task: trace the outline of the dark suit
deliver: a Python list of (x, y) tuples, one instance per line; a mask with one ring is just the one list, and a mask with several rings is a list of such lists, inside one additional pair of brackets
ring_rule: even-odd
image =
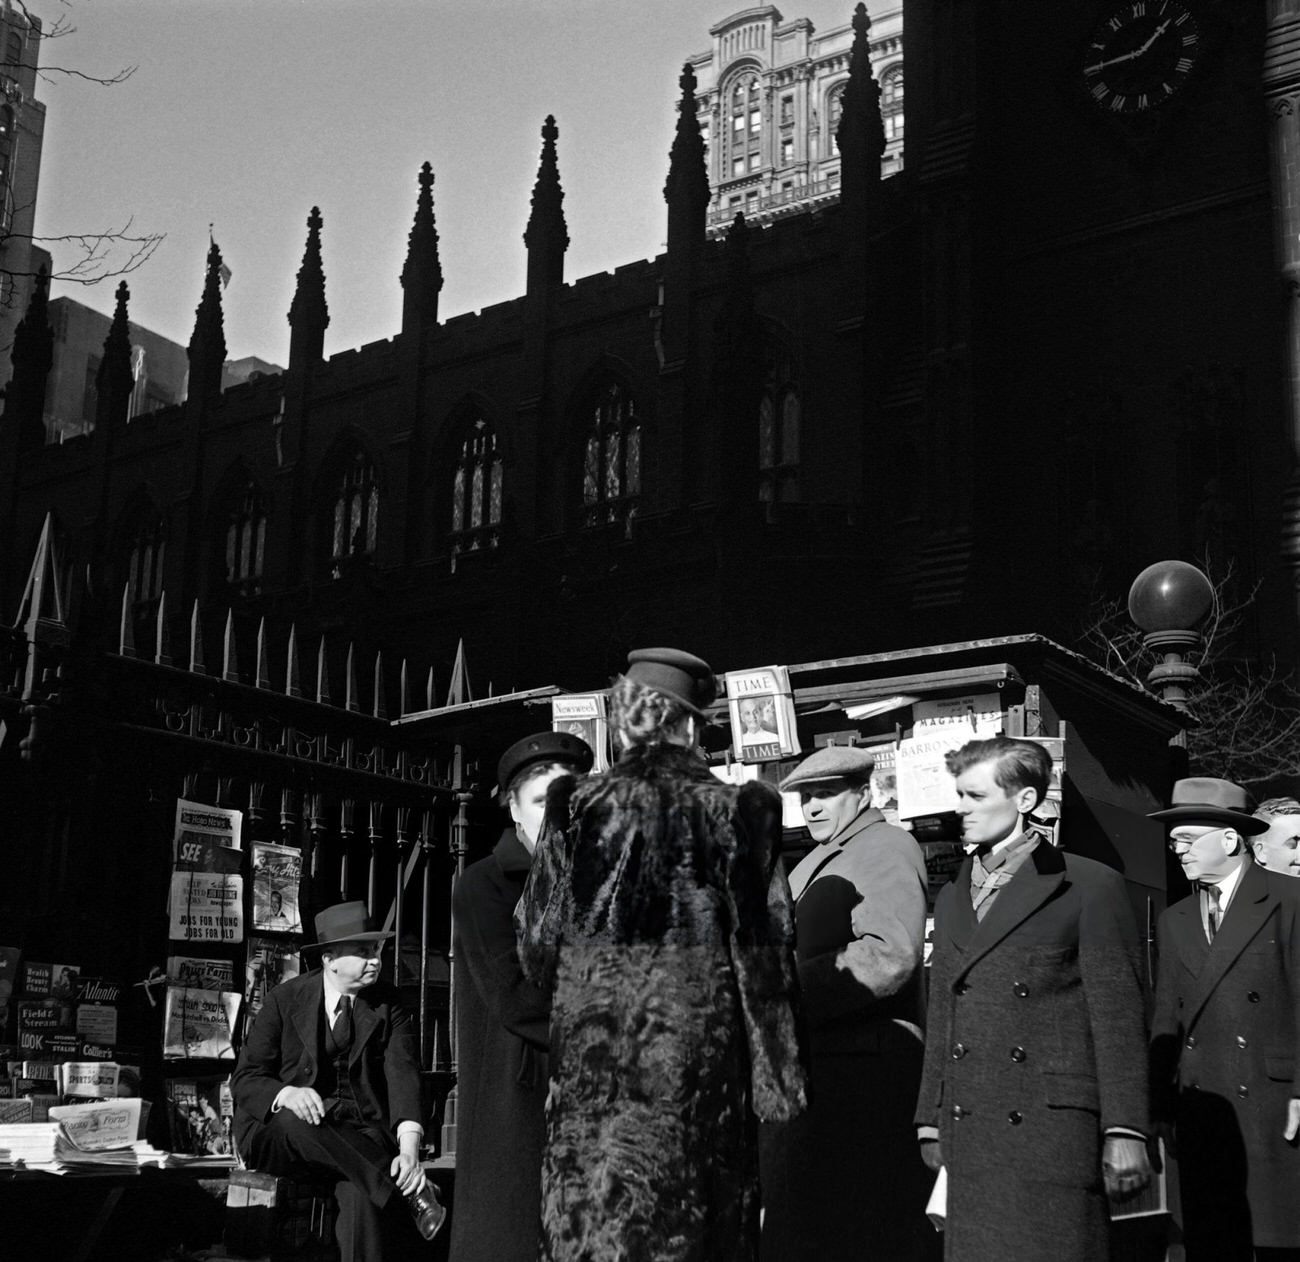
[(1040, 842), (995, 898), (981, 922), (971, 908), (969, 856), (937, 899), (925, 1062), (916, 1123), (938, 1127), (949, 1178), (945, 1257), (951, 1262), (986, 1262), (996, 1258), (1096, 1262), (1108, 1254), (1108, 1227), (1101, 1166), (1102, 1135), (1111, 1126), (1148, 1131), (1142, 952), (1121, 875), (1110, 868)]
[(1160, 959), (1152, 1048), (1153, 1098), (1157, 1119), (1174, 1122), (1188, 1258), (1227, 1262), (1252, 1256), (1251, 1248), (1298, 1248), (1300, 1240), (1300, 1147), (1283, 1139), (1288, 1100), (1300, 1090), (1300, 880), (1270, 873), (1248, 861), (1212, 945), (1206, 938), (1197, 894), (1168, 908), (1157, 925)]
[[(330, 1116), (314, 1127), (284, 1108), (272, 1113), (273, 1102), (284, 1085), (319, 1088), (326, 1079), (323, 982), (320, 970), (314, 970), (270, 990), (243, 1047), (231, 1081), (235, 1105), (234, 1132), (237, 1148), (251, 1166), (287, 1174), (306, 1164), (338, 1175), (339, 1241), (344, 1261), (369, 1262), (382, 1256), (385, 1227), (379, 1211), (394, 1207), (409, 1221), (388, 1171), (398, 1150), (394, 1129), (401, 1120), (421, 1121), (418, 1062), (412, 1022), (393, 987), (381, 981), (357, 994), (354, 1001), (354, 1035), (347, 1061), (348, 1089), (355, 1107), (346, 1121)], [(392, 1213), (389, 1226), (398, 1226), (398, 1214)]]

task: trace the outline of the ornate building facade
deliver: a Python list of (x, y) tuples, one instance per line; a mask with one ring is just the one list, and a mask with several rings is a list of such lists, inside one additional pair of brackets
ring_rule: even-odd
[[(839, 197), (840, 167), (837, 133), (847, 87), (854, 32), (850, 22), (819, 35), (807, 17), (786, 21), (773, 5), (740, 10), (710, 28), (711, 48), (689, 60), (698, 80), (698, 115), (713, 196), (709, 208), (709, 233), (721, 234), (739, 212), (756, 225), (833, 202)], [(878, 83), (886, 144), (881, 173), (887, 177), (902, 169), (904, 148), (903, 9), (900, 0), (871, 0), (870, 60)]]

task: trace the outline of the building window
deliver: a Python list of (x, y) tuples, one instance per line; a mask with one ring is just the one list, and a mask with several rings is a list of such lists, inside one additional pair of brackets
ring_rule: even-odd
[(801, 401), (790, 355), (781, 351), (770, 355), (759, 406), (759, 496), (765, 502), (786, 502), (798, 500), (801, 423)]
[(11, 31), (8, 35), (6, 44), (5, 69), (11, 72), (11, 77), (16, 77), (16, 71), (20, 68), (23, 54), (23, 42), (20, 34)]
[(748, 73), (735, 82), (728, 97), (731, 123), (730, 128), (730, 166), (733, 176), (758, 168), (762, 126), (762, 100), (758, 77)]
[(620, 384), (611, 383), (600, 392), (591, 412), (585, 439), (583, 474), (584, 524), (589, 526), (627, 520), (634, 516), (641, 489), (642, 433), (632, 399)]
[(163, 571), (165, 556), (165, 543), (162, 516), (150, 505), (139, 510), (128, 529), (125, 546), (125, 562), (127, 599), (134, 608), (137, 617), (154, 609), (163, 590)]
[(829, 134), (828, 152), (838, 152), (839, 147), (838, 132), (843, 110), (843, 86), (831, 92), (827, 104), (827, 111)]
[(781, 145), (781, 159), (783, 164), (791, 164), (794, 160), (794, 143), (792, 138), (787, 138), (782, 140)]
[(263, 573), (266, 530), (266, 511), (257, 485), (250, 481), (232, 501), (225, 525), (224, 546), (224, 571), (227, 584), (241, 588), (250, 593), (258, 591)]
[(503, 466), (494, 429), (482, 416), (477, 416), (469, 426), (459, 449), (452, 484), (451, 530), (454, 551), (471, 551), (497, 546), (502, 513)]
[(373, 555), (376, 547), (379, 492), (373, 465), (359, 449), (353, 454), (336, 483), (332, 508), (331, 547), (332, 574), (336, 577), (340, 574), (340, 563), (349, 557)]
[(904, 90), (903, 67), (898, 64), (884, 75), (881, 85), (881, 108), (886, 139), (890, 141), (901, 140), (904, 134)]
[(794, 115), (794, 99), (792, 95), (785, 95), (781, 97), (780, 108), (780, 122), (784, 125), (793, 123)]

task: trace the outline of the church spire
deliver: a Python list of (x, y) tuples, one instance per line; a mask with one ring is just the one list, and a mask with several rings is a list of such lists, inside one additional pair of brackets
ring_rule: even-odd
[(308, 234), (302, 262), (297, 275), (297, 285), (287, 318), (291, 328), (289, 366), (292, 371), (322, 360), (324, 333), (330, 321), (326, 299), (320, 235), (323, 224), (319, 208), (313, 206), (307, 221)]
[(531, 199), (532, 212), (523, 238), (528, 251), (527, 290), (528, 295), (543, 293), (562, 284), (564, 257), (569, 241), (562, 203), (564, 196), (559, 177), (556, 147), (558, 132), (554, 117), (548, 114), (541, 131), (543, 141), (537, 177)]
[(128, 420), (134, 380), (131, 363), (131, 347), (128, 314), (129, 289), (123, 279), (117, 288), (115, 312), (103, 348), (103, 355), (96, 376), (97, 395), (95, 424), (97, 429), (123, 424)]
[(41, 446), (45, 440), (43, 415), (49, 374), (53, 360), (53, 333), (48, 316), (48, 269), (43, 263), (34, 280), (27, 311), (15, 330), (12, 354), (13, 374), (6, 393), (5, 418), (8, 425), (18, 427), (20, 446)]
[(847, 213), (860, 219), (868, 214), (878, 195), (881, 176), (881, 164), (886, 142), (880, 103), (881, 91), (871, 68), (869, 36), (871, 22), (864, 3), (859, 0), (852, 21), (854, 32), (848, 80), (843, 96), (841, 117), (836, 135), (841, 156), (841, 199)]
[(414, 220), (409, 236), (407, 257), (400, 278), (404, 290), (402, 327), (404, 331), (423, 325), (437, 324), (439, 295), (444, 283), (439, 254), (439, 241), (434, 214), (432, 190), (435, 178), (428, 161), (422, 165), (419, 175), (419, 190)]
[(190, 399), (209, 399), (220, 395), (226, 351), (221, 295), (223, 264), (220, 249), (212, 239), (208, 253), (204, 290), (197, 309), (194, 329), (188, 346)]
[(668, 207), (668, 248), (670, 253), (684, 245), (692, 246), (704, 241), (707, 210), (710, 194), (703, 139), (699, 128), (695, 91), (697, 80), (690, 64), (686, 63), (678, 82), (682, 90), (674, 139), (670, 151), (670, 164), (664, 194)]

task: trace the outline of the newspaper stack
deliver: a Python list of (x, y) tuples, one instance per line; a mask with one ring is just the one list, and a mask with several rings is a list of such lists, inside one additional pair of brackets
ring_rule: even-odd
[(61, 1132), (60, 1123), (54, 1122), (0, 1124), (0, 1166), (31, 1166), (42, 1167), (55, 1162), (57, 1145)]

